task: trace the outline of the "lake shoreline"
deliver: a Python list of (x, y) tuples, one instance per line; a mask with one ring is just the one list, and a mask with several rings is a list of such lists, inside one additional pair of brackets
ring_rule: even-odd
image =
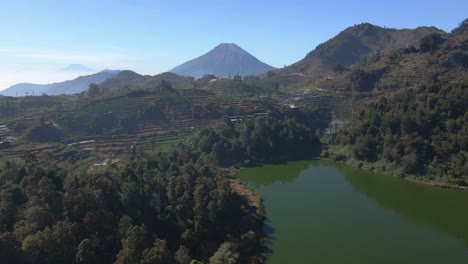
[[(261, 196), (258, 192), (251, 188), (247, 186), (247, 183), (236, 177), (245, 167), (237, 168), (239, 167), (231, 166), (227, 168), (219, 168), (222, 172), (228, 175), (229, 181), (229, 185), (232, 191), (245, 198), (249, 205), (249, 209), (253, 211), (262, 221), (263, 225), (267, 224), (266, 223), (266, 216), (263, 204), (263, 200)], [(268, 234), (263, 231), (262, 230), (260, 239), (261, 243), (260, 248), (262, 249), (256, 254), (252, 256), (249, 262), (251, 264), (261, 264), (266, 263), (267, 254), (266, 254)]]
[[(468, 199), (466, 193), (448, 189), (425, 187), (430, 184), (411, 184), (410, 180), (400, 181), (395, 177), (388, 177), (379, 173), (368, 173), (348, 164), (324, 159), (314, 159), (272, 165), (264, 164), (250, 168), (237, 167), (233, 172), (239, 172), (236, 176), (250, 188), (261, 194), (268, 218), (266, 222), (272, 229), (273, 233), (264, 232), (266, 246), (271, 250), (264, 253), (269, 264), (286, 263), (294, 256), (292, 263), (304, 263), (305, 259), (316, 258), (319, 263), (342, 263), (349, 257), (355, 257), (365, 263), (376, 263), (376, 256), (381, 260), (393, 259), (384, 263), (398, 263), (411, 257), (417, 259), (414, 263), (439, 263), (435, 259), (447, 256), (436, 249), (449, 250), (453, 252), (450, 263), (462, 263), (459, 259), (465, 259), (467, 252), (460, 239), (465, 239), (468, 231), (465, 227), (466, 211), (462, 214), (459, 205), (450, 202), (455, 200), (464, 203)], [(399, 255), (389, 256), (388, 248), (395, 246), (396, 241), (412, 241), (404, 246), (399, 246)], [(363, 250), (362, 259), (353, 253), (369, 247), (374, 249), (375, 255)], [(301, 245), (313, 245), (319, 252), (326, 252), (319, 256)], [(343, 246), (343, 258), (336, 254), (337, 245)], [(388, 237), (397, 237), (394, 242), (389, 242)], [(356, 244), (365, 245), (354, 248)], [(354, 242), (349, 244), (344, 241)], [(375, 243), (368, 241), (380, 241)]]
[[(266, 222), (266, 212), (264, 206), (264, 201), (259, 192), (254, 189), (249, 187), (245, 181), (243, 181), (237, 177), (242, 170), (249, 169), (249, 167), (239, 167), (231, 166), (227, 168), (220, 168), (220, 170), (227, 174), (230, 179), (230, 187), (235, 192), (246, 199), (252, 210), (254, 210), (258, 217), (262, 218), (265, 226)], [(374, 170), (367, 168), (359, 167), (349, 163), (325, 158), (315, 158), (306, 159), (309, 161), (324, 161), (341, 164), (372, 173), (383, 175), (385, 177), (400, 178), (406, 181), (418, 184), (430, 186), (445, 189), (453, 189), (465, 191), (468, 190), (468, 188), (464, 186), (453, 185), (430, 181), (424, 181), (416, 179), (404, 177), (398, 177), (392, 174)], [(251, 263), (266, 263), (267, 254), (266, 251), (254, 256)], [(262, 234), (262, 246), (266, 248), (268, 243), (269, 235), (265, 230)], [(290, 162), (296, 162), (294, 161), (288, 161), (286, 162), (267, 164), (257, 164), (252, 167), (261, 167), (265, 165), (273, 165), (286, 164)]]
[[(416, 179), (418, 178), (403, 177), (399, 177), (395, 175), (390, 172), (380, 171), (381, 170), (376, 171), (375, 168), (360, 167), (355, 165), (356, 164), (325, 158), (315, 158), (311, 160), (323, 160), (333, 162), (335, 162), (346, 165), (369, 172), (383, 175), (383, 176), (403, 179), (403, 180), (419, 184), (431, 186), (439, 188), (449, 189), (453, 189), (466, 191), (468, 190), (468, 186), (455, 185), (453, 184), (446, 183), (435, 181)], [(368, 164), (371, 165), (371, 163)]]

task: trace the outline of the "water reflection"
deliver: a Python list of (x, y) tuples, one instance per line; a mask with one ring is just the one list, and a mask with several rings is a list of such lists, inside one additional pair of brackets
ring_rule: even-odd
[(281, 165), (268, 165), (243, 171), (239, 176), (262, 195), (268, 220), (265, 230), (269, 250), (267, 259), (269, 264), (284, 263), (448, 263), (465, 263), (468, 258), (468, 192), (441, 189), (407, 182), (399, 179), (371, 174), (345, 165), (324, 161), (302, 161)]
[(299, 161), (293, 163), (277, 165), (269, 165), (250, 168), (239, 173), (238, 178), (251, 184), (254, 188), (265, 187), (270, 185), (274, 183), (289, 183), (294, 181), (294, 179), (298, 177), (302, 171), (306, 170), (310, 165), (310, 161)]
[(416, 223), (429, 225), (432, 227), (463, 239), (466, 245), (468, 245), (468, 194), (466, 191), (445, 189), (408, 182), (400, 179), (384, 176), (376, 175), (346, 166), (333, 164), (341, 170), (345, 178), (353, 187), (357, 191), (363, 194), (368, 198), (375, 201), (381, 206), (388, 208)]

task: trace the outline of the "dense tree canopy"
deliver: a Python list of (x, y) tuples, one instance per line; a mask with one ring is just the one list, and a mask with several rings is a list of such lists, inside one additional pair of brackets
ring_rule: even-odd
[[(435, 83), (430, 86), (424, 86), (418, 89), (406, 89), (390, 99), (382, 97), (369, 108), (361, 112), (357, 120), (337, 133), (333, 138), (331, 152), (325, 154), (337, 159), (353, 159), (370, 162), (378, 162), (390, 165), (396, 165), (401, 169), (401, 175), (413, 174), (431, 180), (444, 181), (449, 183), (466, 185), (468, 181), (468, 90), (466, 85), (461, 83), (445, 84)], [(351, 152), (343, 152), (339, 150), (347, 146), (350, 148)]]
[(228, 120), (225, 125), (201, 131), (191, 144), (178, 144), (171, 152), (146, 154), (135, 151), (120, 168), (114, 165), (94, 171), (81, 171), (69, 172), (32, 157), (25, 161), (8, 161), (0, 165), (0, 254), (13, 263), (176, 263), (184, 264), (196, 260), (206, 263), (242, 263), (251, 262), (253, 256), (259, 256), (263, 249), (262, 235), (263, 217), (248, 205), (246, 199), (231, 190), (229, 176), (219, 171), (219, 166), (283, 161), (311, 157), (320, 153), (320, 146), (315, 129), (323, 125), (316, 122), (315, 112), (290, 111), (279, 111), (269, 116), (261, 116), (232, 123)]
[[(223, 242), (239, 245), (242, 235), (253, 233), (255, 240), (260, 241), (262, 220), (248, 206), (245, 200), (230, 189), (228, 179), (207, 164), (197, 163), (194, 155), (187, 153), (182, 147), (169, 154), (158, 154), (154, 156), (136, 155), (122, 168), (111, 167), (97, 172), (70, 174), (56, 168), (47, 168), (37, 163), (26, 165), (9, 161), (2, 165), (0, 180), (0, 255), (8, 259), (10, 263), (185, 263), (192, 259), (208, 260)], [(244, 260), (250, 256), (240, 252), (239, 258)]]

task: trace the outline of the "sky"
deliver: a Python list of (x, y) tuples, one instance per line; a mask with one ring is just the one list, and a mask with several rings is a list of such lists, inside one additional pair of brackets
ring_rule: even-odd
[(468, 17), (468, 0), (426, 1), (397, 0), (391, 1), (367, 1), (363, 0), (347, 1), (327, 0), (323, 1), (301, 0), (239, 0), (235, 1), (193, 0), (111, 0), (0, 0), (0, 91), (19, 82), (50, 83), (77, 77), (80, 73), (65, 73), (58, 70), (70, 64), (82, 64), (97, 70), (108, 69), (129, 69), (139, 73), (153, 75), (167, 71), (180, 64), (204, 54), (221, 43), (235, 43), (262, 61), (276, 67), (287, 66), (301, 59), (319, 44), (325, 42), (346, 28), (363, 22), (394, 28), (415, 28), (419, 26), (433, 26), (449, 32)]

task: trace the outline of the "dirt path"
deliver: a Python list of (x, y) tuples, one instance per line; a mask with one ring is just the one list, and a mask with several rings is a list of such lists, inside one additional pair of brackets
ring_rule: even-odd
[(246, 197), (246, 198), (248, 202), (249, 206), (256, 208), (256, 210), (259, 210), (261, 206), (261, 199), (260, 195), (253, 190), (246, 186), (247, 185), (240, 180), (238, 179), (230, 179), (230, 187), (237, 193), (242, 196)]

